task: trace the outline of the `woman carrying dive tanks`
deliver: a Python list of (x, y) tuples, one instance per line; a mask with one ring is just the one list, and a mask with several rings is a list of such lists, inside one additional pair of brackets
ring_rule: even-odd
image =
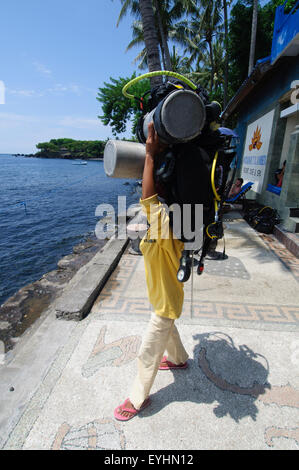
[[(138, 371), (128, 398), (114, 410), (114, 415), (117, 420), (126, 421), (131, 419), (150, 404), (149, 394), (158, 370), (183, 369), (188, 367), (187, 361), (188, 355), (181, 341), (175, 322), (181, 316), (184, 295), (183, 284), (177, 280), (177, 274), (184, 245), (182, 241), (174, 238), (169, 223), (168, 215), (159, 200), (154, 179), (154, 158), (161, 150), (161, 145), (152, 121), (148, 126), (148, 136), (146, 142), (146, 156), (142, 184), (142, 198), (140, 202), (143, 209), (146, 213), (150, 228), (141, 243), (140, 248), (144, 258), (148, 294), (149, 300), (156, 313), (152, 313), (150, 322), (138, 355)], [(166, 224), (170, 233), (167, 239), (161, 237), (161, 233)], [(151, 233), (158, 234), (151, 240)], [(163, 356), (166, 350), (168, 355)]]

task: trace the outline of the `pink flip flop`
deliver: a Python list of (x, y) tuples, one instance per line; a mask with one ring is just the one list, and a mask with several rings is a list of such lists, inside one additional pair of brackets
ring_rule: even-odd
[[(180, 369), (184, 369), (188, 368), (188, 363), (186, 362), (182, 364), (178, 365), (175, 364), (169, 361), (168, 361), (166, 356), (164, 356), (159, 367), (159, 370), (163, 370)], [(166, 365), (162, 365), (162, 363), (166, 363)]]
[[(144, 402), (140, 409), (130, 408), (126, 406), (129, 400), (129, 398), (126, 399), (124, 403), (117, 407), (114, 411), (114, 416), (117, 420), (122, 421), (127, 421), (133, 418), (148, 406), (149, 406), (151, 402), (149, 396)], [(129, 417), (125, 417), (121, 415), (121, 412), (127, 412), (131, 414), (131, 416)]]

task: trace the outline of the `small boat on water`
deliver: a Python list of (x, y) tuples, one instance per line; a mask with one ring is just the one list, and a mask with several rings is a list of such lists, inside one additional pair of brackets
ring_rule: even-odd
[(87, 165), (87, 162), (86, 161), (82, 161), (80, 162), (74, 162), (71, 164), (76, 165)]

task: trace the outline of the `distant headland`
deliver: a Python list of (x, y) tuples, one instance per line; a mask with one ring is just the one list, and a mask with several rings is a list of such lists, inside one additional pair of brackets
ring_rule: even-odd
[(34, 154), (12, 154), (17, 157), (20, 156), (40, 158), (50, 158), (69, 159), (92, 160), (103, 160), (104, 149), (108, 139), (105, 141), (82, 141), (65, 138), (61, 138), (59, 139), (53, 139), (48, 142), (40, 143), (36, 145), (38, 152)]

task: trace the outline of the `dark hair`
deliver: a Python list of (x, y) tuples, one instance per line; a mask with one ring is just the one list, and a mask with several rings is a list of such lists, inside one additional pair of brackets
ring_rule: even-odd
[(237, 181), (238, 179), (241, 183), (242, 185), (244, 180), (243, 179), (243, 178), (237, 178)]

